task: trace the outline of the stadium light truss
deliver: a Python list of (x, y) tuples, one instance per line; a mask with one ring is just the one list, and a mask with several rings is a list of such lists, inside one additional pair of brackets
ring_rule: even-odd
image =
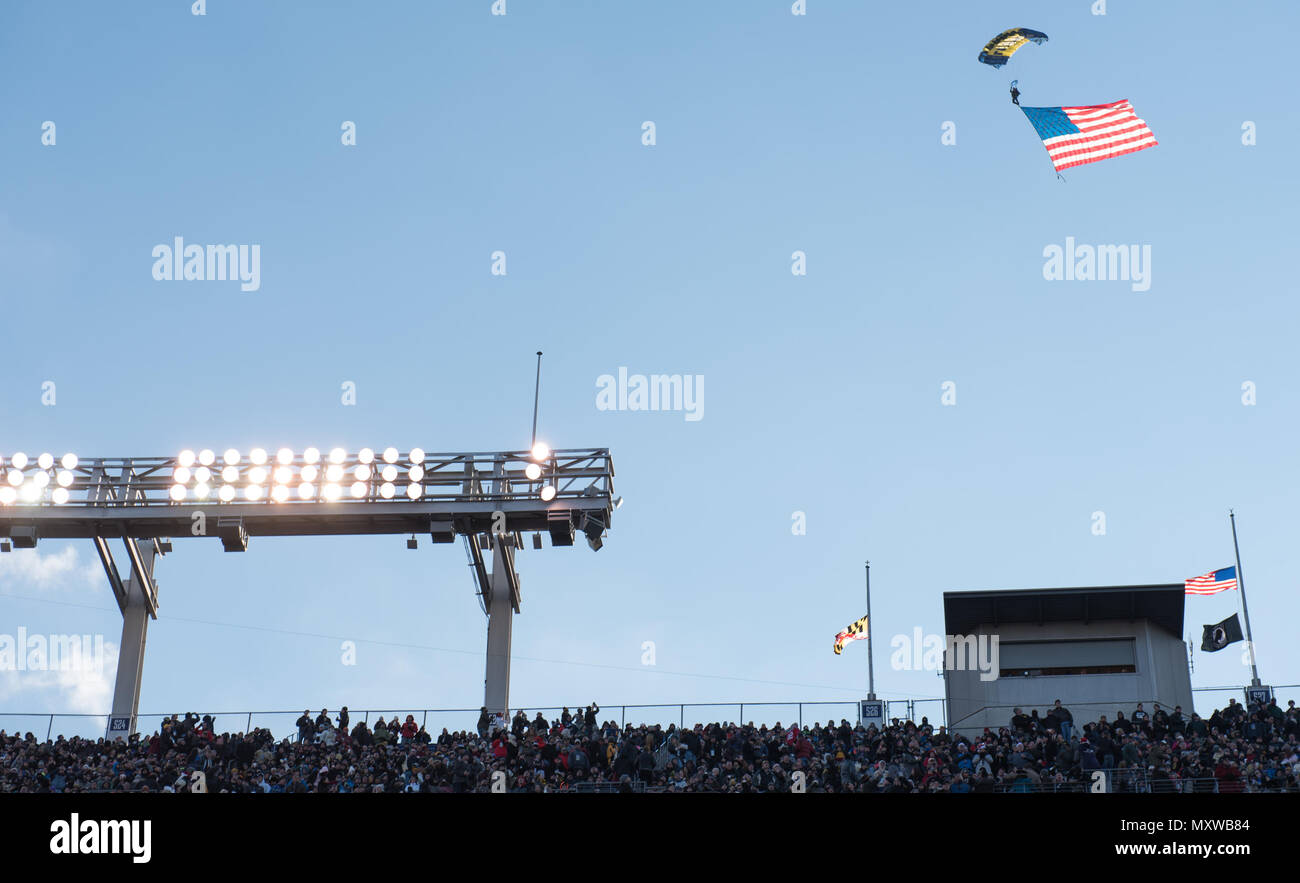
[[(572, 546), (578, 530), (597, 551), (622, 499), (613, 496), (613, 464), (607, 448), (554, 450), (539, 442), (532, 450), (446, 454), (393, 448), (348, 450), (342, 448), (185, 450), (172, 457), (82, 458), (69, 452), (56, 460), (52, 453), (0, 455), (0, 551), (36, 547), (41, 539), (92, 539), (124, 618), (109, 735), (123, 737), (135, 730), (147, 619), (157, 617), (157, 586), (153, 577), (155, 558), (172, 551), (171, 538), (218, 536), (226, 551), (245, 551), (252, 536), (426, 534), (436, 543), (450, 543), (461, 536), (489, 619), (485, 703), (491, 710), (507, 710), (512, 614), (519, 612), (519, 579), (513, 564), (524, 533), (534, 532), (533, 548), (542, 548), (541, 534), (549, 534), (552, 546)], [(121, 537), (131, 563), (129, 579), (122, 579), (107, 543)]]

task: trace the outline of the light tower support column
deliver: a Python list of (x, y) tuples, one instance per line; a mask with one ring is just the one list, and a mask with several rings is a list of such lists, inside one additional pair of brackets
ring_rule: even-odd
[[(125, 538), (128, 554), (132, 562), (131, 576), (122, 586), (118, 598), (123, 620), (114, 691), (108, 727), (108, 738), (127, 739), (136, 729), (148, 623), (150, 618), (156, 618), (156, 585), (153, 579), (154, 562), (159, 551), (157, 541), (141, 541)], [(102, 558), (107, 557), (105, 567), (110, 573), (110, 582), (117, 572), (105, 544), (97, 543)]]
[(509, 720), (508, 707), (513, 616), (517, 607), (508, 573), (513, 569), (511, 550), (506, 546), (507, 536), (499, 535), (493, 538), (493, 565), (490, 578), (491, 592), (485, 603), (488, 614), (487, 650), (485, 684), (485, 704), (490, 714), (499, 712)]

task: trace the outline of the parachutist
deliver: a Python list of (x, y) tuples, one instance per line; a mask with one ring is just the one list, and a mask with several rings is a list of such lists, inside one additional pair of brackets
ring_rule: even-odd
[(1019, 100), (1020, 92), (1016, 86), (1015, 82), (1013, 82), (1010, 88), (1011, 99), (1014, 105), (1019, 106)]

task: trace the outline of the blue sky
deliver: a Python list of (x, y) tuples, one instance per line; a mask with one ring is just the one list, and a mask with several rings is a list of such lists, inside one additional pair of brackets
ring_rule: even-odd
[[(278, 5), (215, 0), (199, 18), (184, 4), (9, 3), (0, 14), (0, 269), (4, 308), (0, 453), (71, 450), (86, 456), (170, 455), (186, 447), (509, 449), (528, 445), (535, 350), (545, 350), (539, 435), (556, 447), (609, 446), (624, 504), (604, 547), (522, 552), (523, 614), (515, 623), (512, 705), (855, 699), (865, 694), (865, 647), (830, 653), (833, 633), (863, 613), (862, 561), (872, 560), (877, 692), (889, 699), (943, 695), (934, 673), (890, 670), (888, 637), (941, 630), (943, 590), (1174, 582), (1233, 562), (1227, 510), (1235, 507), (1263, 681), (1297, 683), (1292, 548), (1299, 378), (1295, 364), (1293, 63), (1275, 37), (1298, 25), (1293, 4), (1120, 3), (1095, 17), (1089, 3), (873, 4), (809, 0), (807, 16), (791, 16), (789, 2), (508, 2), (507, 16), (490, 15), (491, 2)], [(141, 711), (479, 706), (486, 628), (459, 545), (408, 550), (395, 538), (255, 539), (246, 555), (225, 554), (214, 540), (181, 539), (159, 566), (161, 617), (150, 626)], [(116, 644), (121, 622), (88, 543), (43, 542), (40, 564), (0, 558), (0, 632), (101, 632)], [(1155, 149), (1055, 174), (1032, 128), (1006, 97), (1014, 77), (1028, 106), (1131, 101), (1161, 142)], [(262, 286), (153, 280), (151, 248), (179, 236), (193, 243), (259, 243)], [(618, 371), (704, 376), (704, 417), (596, 409), (596, 378)], [(1045, 281), (1043, 248), (1066, 241), (1151, 245), (1151, 290), (1120, 281)], [(94, 689), (10, 677), (0, 701), (5, 711), (97, 711)], [(993, 33), (1019, 24), (1051, 35), (996, 72), (974, 60)], [(1194, 686), (1245, 684), (1239, 653), (1196, 653)], [(1233, 613), (1237, 597), (1188, 599), (1188, 635)], [(341, 665), (340, 638), (358, 641), (358, 665)], [(342, 382), (357, 383), (358, 404), (340, 405)], [(489, 273), (495, 250), (507, 252), (508, 275)], [(356, 122), (357, 145), (340, 144), (342, 121)], [(807, 275), (791, 274), (793, 251), (807, 253)], [(957, 405), (940, 404), (943, 382), (956, 383)], [(792, 535), (792, 513), (806, 512), (807, 535)], [(643, 641), (655, 642), (656, 666), (641, 665)], [(57, 144), (40, 143), (45, 120), (57, 124)], [(956, 145), (940, 144), (944, 121), (956, 123)], [(1244, 381), (1256, 383), (1257, 405), (1241, 404)], [(53, 380), (58, 404), (42, 405), (42, 383)], [(645, 120), (656, 123), (656, 145), (640, 143)], [(1257, 126), (1257, 145), (1241, 144), (1243, 122)]]

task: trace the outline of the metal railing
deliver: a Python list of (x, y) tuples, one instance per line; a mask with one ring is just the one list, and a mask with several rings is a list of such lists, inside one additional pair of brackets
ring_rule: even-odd
[[(621, 727), (647, 725), (691, 727), (698, 723), (773, 725), (797, 723), (801, 728), (811, 723), (861, 722), (858, 700), (819, 700), (794, 702), (748, 702), (603, 705), (597, 717), (598, 726), (614, 719)], [(50, 713), (0, 713), (0, 731), (38, 734), (44, 728), (46, 741), (59, 736), (95, 739), (107, 736), (107, 715)], [(435, 740), (443, 728), (451, 732), (475, 731), (480, 708), (447, 708), (413, 709), (349, 709), (349, 728), (381, 716), (386, 720), (396, 717), (400, 725), (409, 713)], [(269, 729), (276, 738), (295, 738), (301, 711), (239, 711), (235, 712), (197, 712), (198, 719), (211, 715), (215, 733), (246, 733), (256, 729)], [(887, 722), (894, 719), (920, 723), (924, 717), (937, 728), (945, 721), (945, 702), (941, 699), (885, 700)], [(135, 730), (146, 737), (158, 732), (164, 719), (184, 714), (137, 714)], [(565, 706), (519, 706), (531, 721), (539, 711), (548, 722), (559, 719)], [(570, 713), (582, 714), (585, 708), (569, 706)], [(329, 716), (336, 726), (338, 721), (336, 708)], [(307, 714), (314, 722), (318, 709)]]

